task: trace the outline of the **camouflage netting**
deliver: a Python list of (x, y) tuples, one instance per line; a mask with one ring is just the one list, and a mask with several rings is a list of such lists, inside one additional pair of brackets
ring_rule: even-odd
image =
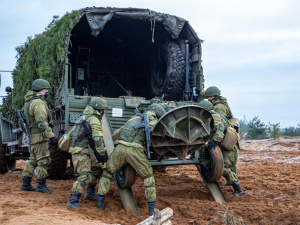
[(0, 110), (5, 118), (11, 122), (14, 126), (18, 123), (18, 119), (17, 115), (16, 110), (11, 107), (12, 105), (12, 96), (13, 95), (9, 94), (7, 96), (3, 98), (3, 105), (1, 106), (1, 110)]
[[(75, 24), (80, 20), (80, 11), (73, 11), (72, 13), (68, 13), (58, 20), (58, 16), (54, 16), (52, 21), (43, 33), (35, 36), (34, 38), (28, 37), (28, 38), (25, 44), (16, 48), (17, 52), (17, 64), (15, 69), (13, 72), (13, 78), (14, 88), (12, 92), (13, 100), (12, 104), (14, 109), (22, 109), (24, 102), (24, 96), (31, 88), (32, 81), (38, 78), (42, 78), (50, 82), (53, 87), (50, 93), (48, 100), (51, 106), (54, 106), (55, 97), (61, 87), (63, 70), (64, 68), (64, 59), (67, 52), (67, 47), (66, 40)], [(3, 110), (4, 115), (8, 113)]]

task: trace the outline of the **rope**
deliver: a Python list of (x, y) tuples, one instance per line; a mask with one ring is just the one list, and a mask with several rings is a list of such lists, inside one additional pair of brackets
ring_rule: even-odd
[(152, 38), (152, 42), (154, 42), (154, 38), (155, 24), (155, 12), (150, 10), (149, 13), (151, 25)]

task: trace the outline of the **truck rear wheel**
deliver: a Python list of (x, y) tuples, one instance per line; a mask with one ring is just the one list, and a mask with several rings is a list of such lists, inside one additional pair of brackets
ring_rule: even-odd
[(153, 65), (151, 73), (151, 88), (152, 96), (160, 96), (164, 95), (165, 100), (179, 100), (180, 96), (183, 92), (185, 81), (185, 63), (184, 58), (179, 46), (176, 42), (170, 42), (161, 46), (158, 51), (158, 56), (156, 60)]
[(5, 162), (6, 160), (6, 165), (7, 171), (14, 171), (16, 168), (16, 159), (10, 157), (6, 157)]
[(66, 168), (68, 160), (67, 162), (69, 155), (70, 154), (64, 151), (60, 150), (59, 151), (57, 144), (55, 144), (49, 148), (51, 161), (50, 165), (49, 165), (47, 170), (48, 172), (48, 178), (56, 180), (65, 179), (66, 175)]
[(9, 171), (14, 171), (16, 168), (16, 159), (12, 158), (8, 156), (5, 156), (6, 150), (6, 144), (5, 146), (2, 142), (2, 135), (0, 130), (0, 173), (3, 174), (4, 174)]
[(116, 179), (118, 183), (121, 188), (130, 188), (134, 183), (136, 179), (136, 172), (131, 165), (127, 164), (124, 166), (123, 166), (121, 170), (117, 171), (116, 175)]
[(210, 164), (208, 168), (202, 167), (202, 172), (205, 179), (209, 182), (214, 182), (218, 181), (221, 177), (223, 173), (224, 164), (223, 160), (223, 156), (221, 151), (219, 147), (217, 145), (214, 149), (210, 150), (207, 149), (209, 148), (205, 148), (205, 154), (206, 158), (209, 158), (210, 162)]

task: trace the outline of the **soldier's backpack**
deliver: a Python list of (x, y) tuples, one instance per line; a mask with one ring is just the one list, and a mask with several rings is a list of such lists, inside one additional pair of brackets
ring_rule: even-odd
[(227, 150), (233, 150), (233, 149), (237, 142), (239, 138), (239, 134), (236, 132), (235, 128), (231, 127), (233, 126), (228, 126), (226, 130), (225, 136), (220, 144), (221, 146)]
[[(65, 134), (59, 139), (58, 143), (58, 147), (62, 150), (68, 152), (69, 150), (69, 149), (72, 139), (71, 133), (72, 133), (76, 126), (75, 124), (70, 131), (66, 134)], [(83, 117), (79, 119), (76, 123), (80, 121), (81, 119), (85, 119), (85, 116), (83, 116)]]

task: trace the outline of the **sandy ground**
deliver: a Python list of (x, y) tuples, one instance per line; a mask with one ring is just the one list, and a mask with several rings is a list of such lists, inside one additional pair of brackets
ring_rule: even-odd
[[(222, 205), (213, 201), (207, 189), (203, 189), (204, 184), (195, 166), (188, 166), (168, 167), (166, 173), (155, 173), (157, 184), (157, 205), (160, 210), (170, 206), (175, 212), (171, 220), (173, 224), (222, 224), (222, 214), (226, 209), (232, 209), (233, 214), (236, 218), (240, 218), (248, 224), (300, 224), (300, 139), (281, 139), (277, 141), (270, 140), (250, 141), (243, 141), (238, 165), (240, 182), (245, 193), (240, 197), (230, 196), (233, 190), (231, 187), (224, 187), (225, 181), (223, 177), (219, 182), (229, 202)], [(57, 181), (49, 179), (48, 184), (50, 189), (55, 190), (55, 194), (46, 194), (20, 191), (22, 179), (21, 171), (26, 162), (18, 161), (17, 170), (0, 176), (0, 224), (136, 224), (147, 218), (147, 204), (144, 194), (144, 188), (142, 180), (138, 178), (133, 188), (141, 216), (127, 216), (122, 206), (116, 186), (113, 180), (109, 193), (107, 194), (105, 211), (98, 210), (95, 202), (88, 201), (81, 197), (80, 202), (81, 208), (76, 210), (66, 205), (70, 197), (72, 185), (75, 179)], [(36, 179), (33, 179), (32, 185), (36, 186)]]

